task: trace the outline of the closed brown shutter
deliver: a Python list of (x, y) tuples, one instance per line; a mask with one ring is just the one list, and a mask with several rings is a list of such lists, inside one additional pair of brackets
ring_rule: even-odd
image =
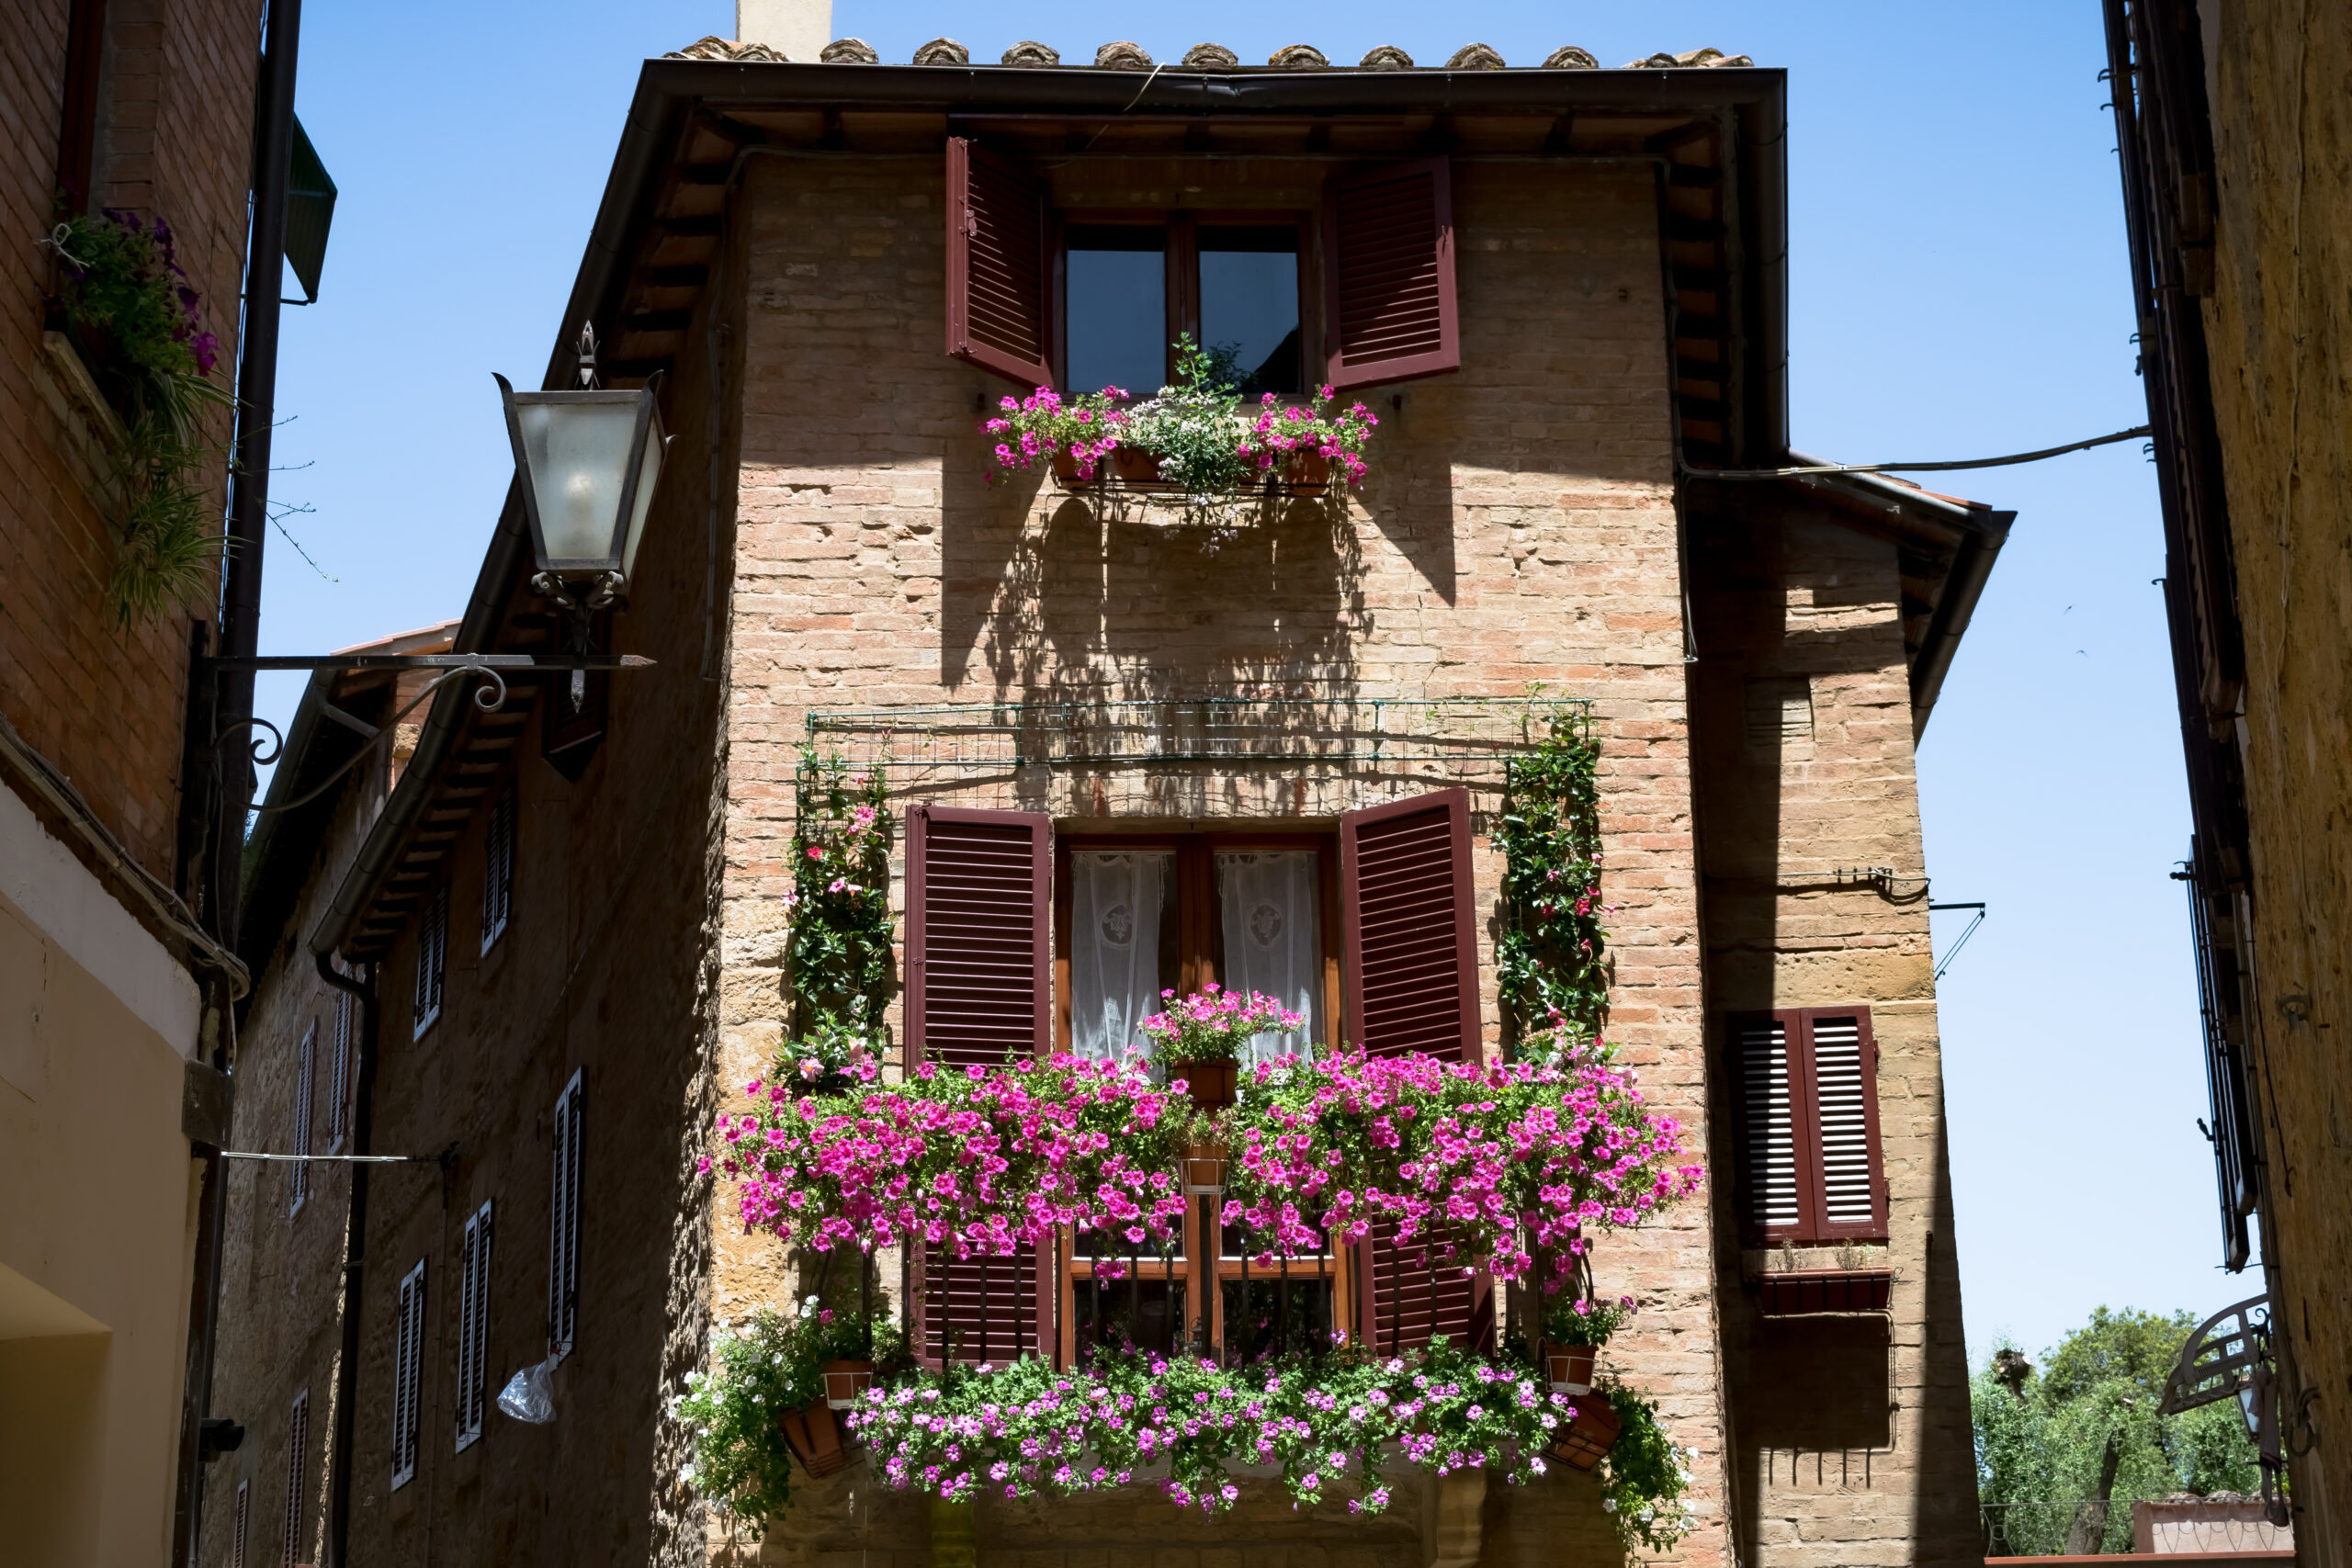
[(1449, 160), (1438, 156), (1336, 177), (1326, 187), (1323, 220), (1329, 343), (1327, 379), (1336, 388), (1400, 381), (1456, 370), (1460, 363)]
[[(1374, 1055), (1419, 1054), (1452, 1060), (1479, 1060), (1482, 1053), (1468, 794), (1457, 787), (1346, 814), (1340, 833), (1347, 1038)], [(1416, 1247), (1400, 1249), (1392, 1245), (1393, 1227), (1382, 1224), (1357, 1251), (1359, 1331), (1376, 1351), (1413, 1349), (1442, 1333), (1453, 1344), (1491, 1348), (1494, 1327), (1491, 1280)]]
[(1729, 1020), (1730, 1078), (1735, 1101), (1739, 1196), (1743, 1232), (1749, 1242), (1810, 1243), (1886, 1237), (1888, 1213), (1876, 1094), (1876, 1050), (1867, 1008), (1785, 1010)]
[[(910, 1063), (1000, 1066), (1010, 1056), (1046, 1054), (1051, 1016), (1049, 976), (1050, 823), (1038, 814), (918, 807), (910, 813), (905, 975), (907, 1053)], [(1034, 1248), (1012, 1256), (956, 1259), (924, 1250), (916, 1265), (922, 1285), (916, 1305), (916, 1350), (925, 1364), (1004, 1362), (1025, 1353), (1049, 1354), (1051, 1278)]]
[(949, 138), (946, 144), (946, 332), (948, 355), (1032, 389), (1049, 385), (1047, 198), (1044, 186), (1010, 162), (989, 152), (967, 139)]

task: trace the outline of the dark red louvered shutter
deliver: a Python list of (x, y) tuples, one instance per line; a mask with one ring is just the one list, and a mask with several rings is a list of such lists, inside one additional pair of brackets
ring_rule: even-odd
[(1328, 381), (1336, 388), (1402, 381), (1459, 369), (1460, 356), (1449, 160), (1438, 156), (1335, 177), (1325, 189), (1322, 238), (1327, 282)]
[[(1341, 820), (1342, 915), (1345, 931), (1345, 988), (1348, 1038), (1375, 1056), (1418, 1053), (1451, 1060), (1480, 1060), (1482, 1051), (1468, 794), (1459, 787), (1346, 814)], [(1357, 1251), (1359, 1330), (1377, 1351), (1416, 1348), (1441, 1333), (1456, 1344), (1491, 1348), (1494, 1327), (1491, 1280), (1444, 1259), (1437, 1247), (1392, 1246), (1393, 1228), (1383, 1224)]]
[[(1038, 814), (918, 807), (909, 813), (905, 1013), (908, 1062), (1000, 1066), (1011, 1056), (1044, 1055), (1050, 1040), (1050, 823)], [(1009, 1257), (955, 1258), (924, 1248), (917, 1265), (922, 1284), (916, 1304), (917, 1354), (934, 1369), (948, 1360), (1001, 1363), (1027, 1353), (1050, 1355), (1050, 1278), (1046, 1264), (1033, 1249)]]
[(963, 138), (949, 138), (946, 144), (946, 335), (948, 355), (1032, 389), (1051, 384), (1048, 321), (1047, 196), (1045, 186), (1011, 163)]
[(1729, 1074), (1736, 1108), (1737, 1164), (1744, 1236), (1752, 1243), (1804, 1243), (1885, 1238), (1889, 1229), (1876, 1092), (1876, 1050), (1867, 1007), (1796, 1010), (1734, 1016), (1728, 1022)]

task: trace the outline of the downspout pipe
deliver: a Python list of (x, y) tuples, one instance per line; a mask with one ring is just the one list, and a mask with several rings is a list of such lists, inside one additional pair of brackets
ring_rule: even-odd
[[(345, 1568), (349, 1561), (354, 1443), (368, 1201), (371, 1165), (354, 1162), (351, 1170), (343, 1278), (334, 1427), (327, 1490), (327, 1547), (322, 1568)], [(324, 983), (356, 998), (360, 1014), (358, 1067), (355, 1090), (351, 1153), (372, 1154), (372, 1096), (377, 1068), (380, 1011), (373, 965), (368, 966), (364, 978), (355, 979), (336, 970), (331, 953), (314, 953), (315, 968)]]
[[(220, 613), (220, 654), (247, 659), (257, 652), (270, 471), (294, 116), (300, 0), (269, 0), (255, 120), (254, 174), (236, 397), (237, 419)], [(220, 808), (209, 865), (212, 926), (225, 945), (235, 947), (244, 830), (254, 784), (247, 750), (239, 746), (222, 768)], [(220, 671), (216, 724), (232, 729), (254, 716), (254, 674), (249, 671)]]
[[(269, 0), (257, 85), (252, 220), (244, 277), (234, 457), (220, 606), (220, 652), (251, 657), (257, 647), (292, 142), (300, 0)], [(173, 1562), (195, 1568), (200, 1557), (204, 1470), (200, 1421), (209, 1411), (217, 1346), (225, 1218), (225, 1176), (217, 1148), (203, 1148), (198, 1250), (193, 1292), (174, 1524)], [(206, 869), (209, 878), (209, 924), (221, 949), (235, 952), (244, 829), (254, 782), (248, 749), (239, 746), (233, 764), (221, 764), (221, 787)], [(189, 680), (222, 680), (209, 722), (235, 724), (253, 717), (254, 680), (250, 671), (217, 675), (195, 666)], [(224, 1044), (214, 1049), (214, 1068), (231, 1069)], [(199, 701), (189, 705), (199, 715), (209, 706)]]

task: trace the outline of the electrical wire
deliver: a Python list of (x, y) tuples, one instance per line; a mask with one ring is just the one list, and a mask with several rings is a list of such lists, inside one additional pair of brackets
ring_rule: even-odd
[(2018, 465), (2150, 435), (2152, 427), (2143, 425), (2109, 434), (2035, 451), (1979, 459), (1865, 464), (1835, 464), (1750, 469), (1714, 469), (1683, 467), (1684, 477), (1700, 479), (1759, 479), (1846, 474), (1865, 474), (1901, 471), (1948, 471), (1986, 468)]

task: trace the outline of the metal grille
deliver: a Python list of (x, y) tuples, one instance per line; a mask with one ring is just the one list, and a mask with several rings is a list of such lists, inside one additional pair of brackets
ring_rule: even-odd
[(1537, 696), (1511, 698), (1215, 697), (985, 704), (872, 709), (813, 709), (806, 716), (807, 738), (821, 753), (839, 754), (854, 772), (883, 770), (899, 784), (920, 777), (1000, 773), (1035, 767), (1080, 770), (1192, 764), (1329, 764), (1338, 766), (1445, 761), (1458, 783), (1488, 772), (1499, 780), (1502, 760), (1550, 737), (1587, 734), (1591, 720), (1589, 700)]

